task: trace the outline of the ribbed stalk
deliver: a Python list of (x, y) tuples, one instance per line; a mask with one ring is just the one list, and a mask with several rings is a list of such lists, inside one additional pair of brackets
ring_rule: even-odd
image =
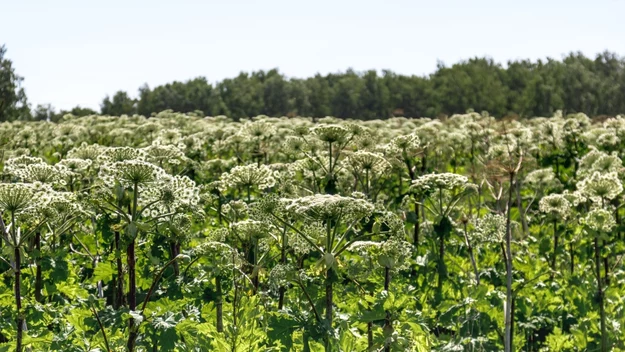
[(21, 290), (21, 255), (20, 250), (17, 245), (14, 249), (14, 254), (15, 266), (14, 270), (15, 280), (14, 286), (15, 298), (17, 313), (17, 319), (16, 321), (17, 325), (16, 348), (16, 352), (22, 352), (23, 348), (22, 345), (23, 331), (24, 319), (22, 315)]
[(40, 232), (36, 232), (34, 239), (34, 245), (37, 252), (36, 264), (35, 287), (35, 298), (37, 302), (42, 302), (42, 298), (43, 281), (42, 277), (41, 256), (41, 236)]

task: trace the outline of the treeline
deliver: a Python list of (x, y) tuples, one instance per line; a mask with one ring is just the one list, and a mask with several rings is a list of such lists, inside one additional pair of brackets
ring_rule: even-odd
[[(434, 117), (464, 112), (468, 110), (487, 111), (496, 116), (517, 115), (523, 117), (552, 115), (554, 111), (583, 112), (591, 116), (625, 114), (625, 59), (614, 53), (604, 52), (592, 59), (576, 52), (560, 59), (510, 61), (505, 66), (488, 58), (475, 58), (449, 66), (440, 63), (435, 72), (428, 76), (402, 75), (387, 71), (346, 72), (321, 75), (303, 79), (287, 77), (277, 70), (242, 73), (236, 77), (212, 84), (203, 76), (184, 82), (175, 82), (151, 88), (146, 85), (140, 88), (136, 98), (121, 90), (102, 100), (100, 113), (111, 115), (136, 114), (148, 115), (168, 109), (184, 113), (197, 111), (207, 115), (226, 115), (236, 119), (258, 115), (281, 116), (334, 116), (342, 118), (373, 119), (395, 116), (420, 117)], [(57, 112), (51, 105), (39, 105), (31, 111), (20, 85), (22, 78), (15, 74), (10, 61), (4, 58), (4, 48), (0, 52), (0, 62), (3, 68), (0, 72), (0, 121), (18, 119), (57, 120), (68, 113), (80, 116), (96, 113), (96, 111), (78, 106), (68, 111)]]
[(496, 116), (516, 115), (523, 116), (550, 116), (557, 110), (568, 112), (583, 112), (591, 116), (625, 114), (625, 59), (606, 51), (593, 59), (578, 53), (568, 55), (563, 60), (513, 61), (504, 66), (487, 58), (477, 58), (455, 64), (450, 67), (440, 64), (435, 72), (427, 77), (399, 75), (390, 71), (377, 71), (356, 72), (352, 70), (340, 74), (317, 75), (307, 79), (287, 78), (277, 70), (242, 73), (235, 78), (224, 80), (213, 85), (202, 77), (183, 82), (175, 82), (150, 89), (147, 85), (141, 88), (137, 99), (132, 99), (126, 92), (120, 91), (111, 97), (106, 97), (101, 105), (102, 113), (113, 115), (136, 113), (147, 115), (167, 109), (182, 112), (200, 111), (208, 115), (226, 115), (235, 118), (261, 115), (278, 116), (333, 116), (344, 118), (372, 119), (399, 116), (415, 117), (448, 115), (472, 109), (479, 111), (485, 110)]

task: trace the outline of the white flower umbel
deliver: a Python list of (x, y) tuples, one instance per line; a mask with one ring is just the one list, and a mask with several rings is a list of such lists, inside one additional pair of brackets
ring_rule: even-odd
[(599, 233), (609, 233), (616, 225), (615, 219), (610, 211), (603, 209), (599, 208), (595, 208), (588, 213), (582, 220), (583, 224), (590, 229)]
[(118, 183), (127, 188), (131, 188), (136, 185), (143, 186), (151, 184), (158, 181), (165, 174), (164, 170), (155, 165), (145, 161), (139, 160), (125, 160), (103, 165), (100, 170), (99, 177), (105, 185), (112, 188)]
[(58, 164), (54, 166), (43, 163), (37, 163), (35, 164), (30, 164), (14, 170), (13, 174), (21, 180), (25, 182), (39, 182), (54, 185), (65, 185), (68, 174), (68, 170), (62, 165)]
[(106, 148), (103, 147), (97, 144), (93, 144), (89, 145), (87, 143), (83, 143), (78, 147), (71, 149), (67, 154), (67, 158), (86, 159), (93, 161), (97, 160), (99, 156)]
[(146, 160), (146, 155), (144, 150), (128, 147), (112, 147), (110, 148), (106, 148), (102, 150), (98, 157), (98, 161), (102, 163), (112, 163), (130, 160)]
[(168, 167), (168, 170), (173, 167), (180, 165), (187, 161), (187, 159), (184, 153), (181, 149), (174, 145), (168, 144), (157, 144), (155, 143), (143, 149), (145, 153), (146, 160), (151, 162), (161, 167)]
[(616, 173), (614, 172), (603, 174), (599, 172), (595, 172), (578, 183), (577, 187), (581, 194), (597, 203), (601, 203), (605, 200), (611, 200), (617, 197), (623, 190), (623, 186)]
[(60, 161), (56, 164), (65, 167), (69, 171), (75, 174), (81, 174), (87, 171), (92, 164), (92, 160), (87, 159), (70, 158), (64, 159)]
[(26, 166), (34, 164), (43, 164), (45, 163), (41, 158), (37, 157), (32, 157), (27, 155), (23, 155), (17, 157), (11, 158), (6, 161), (4, 165), (4, 171), (9, 174), (15, 175), (16, 170), (25, 168)]
[(342, 144), (347, 142), (351, 134), (349, 129), (343, 126), (339, 125), (331, 124), (326, 125), (319, 125), (312, 128), (311, 129), (312, 134), (316, 136), (322, 141), (327, 143), (338, 144)]
[(374, 153), (366, 151), (358, 151), (353, 153), (349, 154), (344, 163), (348, 167), (357, 183), (361, 186), (362, 191), (367, 195), (372, 196), (371, 191), (372, 187), (375, 188), (381, 184), (380, 180), (391, 167), (391, 165), (381, 153)]
[(248, 164), (250, 165), (238, 166), (234, 167), (228, 172), (221, 175), (222, 187), (222, 191), (226, 191), (228, 189), (234, 189), (241, 188), (246, 189), (249, 201), (251, 190), (256, 189), (262, 190), (268, 188), (273, 187), (275, 183), (272, 170), (267, 165)]
[(363, 199), (333, 195), (326, 195), (319, 194), (310, 196), (294, 199), (286, 207), (287, 211), (291, 212), (298, 216), (302, 216), (311, 220), (326, 221), (343, 221), (348, 223), (360, 219), (371, 216), (375, 208), (373, 204)]
[(483, 217), (477, 219), (474, 223), (475, 228), (472, 235), (478, 243), (494, 243), (498, 244), (503, 243), (506, 232), (506, 219), (504, 216), (497, 214), (488, 214)]
[(23, 183), (13, 183), (9, 184), (3, 183), (0, 186), (0, 210), (14, 214), (18, 214), (26, 211), (37, 205), (34, 199), (36, 192), (34, 185)]
[(405, 153), (406, 157), (410, 157), (420, 152), (421, 143), (419, 138), (416, 134), (412, 133), (411, 134), (399, 136), (396, 137), (391, 140), (388, 146), (389, 152), (401, 155)]
[(525, 177), (524, 183), (534, 192), (538, 191), (542, 191), (553, 188), (558, 188), (561, 184), (552, 168), (545, 168), (532, 171)]
[(464, 176), (452, 173), (442, 173), (438, 174), (430, 174), (421, 176), (412, 182), (411, 189), (418, 199), (426, 198), (426, 203), (424, 207), (437, 216), (442, 217), (448, 216), (462, 198), (467, 195), (475, 189), (475, 185), (468, 182), (468, 178)]
[(545, 196), (541, 199), (539, 203), (539, 207), (540, 211), (549, 215), (557, 219), (566, 219), (570, 215), (571, 207), (571, 203), (567, 200), (565, 196), (560, 194), (553, 194)]

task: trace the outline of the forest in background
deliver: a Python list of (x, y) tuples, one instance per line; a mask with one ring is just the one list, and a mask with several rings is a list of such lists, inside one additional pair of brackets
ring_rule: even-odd
[[(583, 112), (590, 116), (625, 114), (625, 58), (607, 51), (591, 59), (580, 53), (571, 53), (561, 59), (508, 61), (505, 65), (488, 58), (473, 58), (448, 66), (440, 62), (435, 72), (426, 76), (396, 74), (390, 70), (358, 72), (350, 69), (341, 73), (320, 74), (304, 79), (287, 77), (277, 69), (249, 73), (243, 72), (236, 77), (213, 83), (206, 77), (199, 77), (185, 81), (177, 81), (151, 88), (147, 84), (139, 88), (137, 97), (121, 90), (103, 99), (99, 113), (113, 116), (139, 114), (146, 116), (165, 110), (214, 116), (226, 115), (236, 120), (257, 115), (322, 117), (327, 116), (368, 120), (397, 116), (416, 117), (439, 117), (468, 111), (487, 111), (497, 117), (512, 116), (528, 117), (539, 116), (552, 116), (557, 109), (567, 113)], [(98, 111), (78, 106), (70, 110), (57, 111), (51, 104), (31, 106), (21, 85), (23, 78), (17, 74), (12, 62), (5, 57), (6, 47), (2, 46), (0, 52), (0, 121), (23, 120), (58, 120), (68, 113), (78, 116), (94, 114)]]

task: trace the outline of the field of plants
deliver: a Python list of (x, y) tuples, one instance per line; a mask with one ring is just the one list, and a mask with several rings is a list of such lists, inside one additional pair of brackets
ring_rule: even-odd
[(59, 122), (7, 122), (0, 124), (0, 144), (3, 166), (0, 187), (0, 272), (0, 351), (611, 351), (625, 351), (625, 295), (623, 203), (625, 117), (592, 120), (583, 114), (521, 120), (498, 120), (485, 113), (469, 113), (440, 120), (424, 118), (353, 121), (330, 118), (275, 118), (263, 116), (241, 121), (165, 111), (150, 118), (139, 116), (66, 116)]

